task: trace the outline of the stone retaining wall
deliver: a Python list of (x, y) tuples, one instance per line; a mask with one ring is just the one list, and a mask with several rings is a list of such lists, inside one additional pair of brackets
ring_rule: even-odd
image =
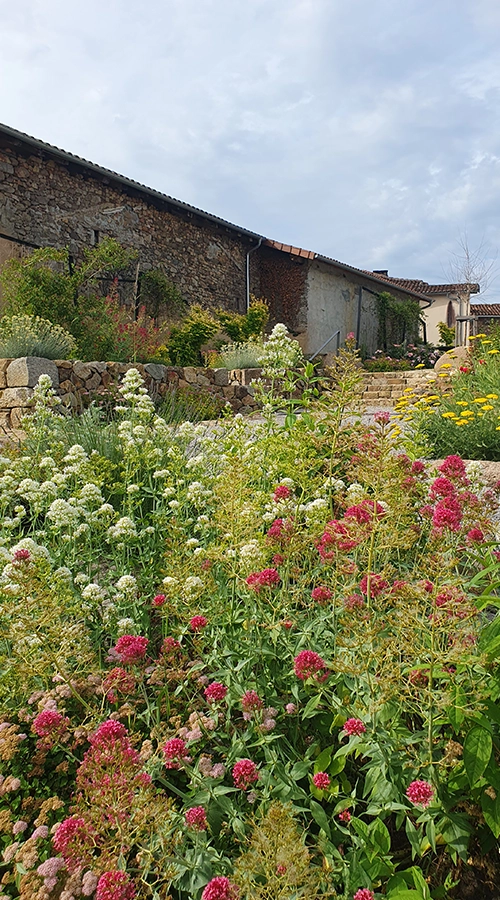
[(79, 409), (95, 397), (104, 396), (118, 386), (129, 369), (136, 368), (144, 378), (149, 392), (155, 398), (165, 396), (170, 389), (175, 388), (209, 393), (223, 403), (228, 403), (233, 411), (245, 414), (253, 412), (257, 407), (250, 382), (261, 374), (259, 369), (236, 370), (165, 366), (157, 363), (139, 364), (126, 364), (111, 362), (52, 361), (36, 357), (26, 357), (13, 360), (7, 359), (0, 360), (0, 426), (7, 428), (19, 428), (21, 419), (32, 403), (33, 389), (41, 374), (48, 374), (63, 405), (69, 409)]
[(412, 388), (416, 393), (424, 393), (436, 377), (436, 373), (432, 370), (415, 370), (391, 372), (363, 372), (363, 402), (368, 406), (374, 406), (379, 403), (384, 406), (394, 406), (408, 388)]

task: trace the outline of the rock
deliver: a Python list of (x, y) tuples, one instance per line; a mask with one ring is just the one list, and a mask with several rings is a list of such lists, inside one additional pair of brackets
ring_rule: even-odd
[(38, 357), (21, 357), (12, 361), (8, 366), (6, 371), (7, 385), (10, 388), (23, 387), (33, 387), (38, 383), (39, 377), (43, 374), (47, 374), (51, 378), (52, 384), (55, 388), (59, 386), (59, 378), (58, 369), (56, 365), (53, 361)]
[(106, 368), (106, 364), (105, 362), (97, 361), (93, 361), (88, 363), (92, 370), (102, 374), (105, 370)]
[(26, 387), (9, 387), (0, 392), (0, 409), (12, 409), (18, 407), (25, 407), (30, 405), (33, 394), (33, 389)]
[(74, 386), (72, 382), (68, 379), (66, 379), (60, 383), (60, 392), (65, 393), (69, 391), (70, 392), (73, 390)]
[(153, 380), (158, 381), (164, 381), (166, 377), (167, 371), (167, 367), (161, 364), (152, 363), (148, 363), (144, 365), (144, 370)]
[(73, 367), (73, 363), (71, 361), (65, 360), (54, 360), (55, 363), (59, 370), (60, 369), (70, 369)]
[(198, 385), (205, 386), (205, 387), (210, 386), (211, 382), (210, 381), (205, 375), (201, 374), (197, 374), (197, 376), (196, 380)]
[(97, 389), (101, 384), (102, 379), (101, 378), (101, 374), (95, 371), (91, 378), (86, 381), (85, 386), (88, 391), (92, 391)]
[(25, 408), (13, 408), (10, 413), (10, 427), (14, 429), (18, 429), (21, 427), (21, 423), (22, 417), (26, 415), (27, 411)]
[(460, 367), (465, 365), (470, 364), (470, 356), (468, 348), (462, 346), (446, 352), (437, 360), (434, 366), (434, 370), (438, 373), (442, 370), (451, 372), (458, 371)]
[(76, 376), (84, 382), (92, 376), (92, 370), (89, 364), (82, 362), (77, 360), (73, 365), (73, 371)]
[(215, 385), (224, 387), (228, 385), (229, 381), (229, 374), (227, 369), (223, 368), (218, 368), (214, 370), (214, 381)]
[(195, 384), (197, 381), (197, 373), (195, 367), (184, 367), (183, 372), (184, 376), (184, 380), (189, 384)]

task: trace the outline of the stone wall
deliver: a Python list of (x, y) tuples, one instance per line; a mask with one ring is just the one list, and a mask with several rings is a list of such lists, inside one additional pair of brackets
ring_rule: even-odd
[[(5, 241), (9, 237), (32, 246), (68, 247), (75, 260), (81, 258), (82, 252), (107, 236), (115, 238), (124, 246), (138, 251), (140, 271), (158, 267), (177, 286), (188, 303), (200, 303), (211, 308), (219, 306), (241, 312), (246, 310), (246, 253), (257, 242), (246, 234), (186, 209), (177, 207), (159, 194), (155, 197), (118, 181), (89, 169), (75, 157), (72, 163), (50, 157), (50, 153), (4, 138), (0, 143), (0, 237)], [(11, 250), (3, 248), (4, 259), (18, 251), (19, 243)]]
[(143, 377), (149, 392), (154, 398), (164, 397), (168, 391), (175, 388), (199, 393), (206, 392), (223, 404), (228, 404), (234, 412), (248, 414), (258, 409), (250, 382), (261, 374), (259, 369), (236, 370), (165, 366), (157, 363), (139, 364), (124, 364), (113, 362), (50, 361), (36, 357), (25, 357), (13, 360), (7, 359), (0, 360), (0, 426), (10, 430), (19, 428), (21, 418), (32, 405), (33, 389), (41, 374), (49, 374), (63, 406), (69, 410), (80, 409), (94, 399), (101, 399), (115, 390), (129, 369), (136, 368)]
[(410, 387), (416, 394), (425, 394), (432, 385), (433, 390), (440, 388), (440, 384), (436, 377), (435, 371), (431, 370), (384, 372), (363, 372), (363, 401), (368, 406), (380, 405), (386, 407), (394, 406)]

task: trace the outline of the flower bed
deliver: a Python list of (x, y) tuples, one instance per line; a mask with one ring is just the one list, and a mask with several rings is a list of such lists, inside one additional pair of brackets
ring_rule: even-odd
[(437, 470), (423, 463), (384, 412), (368, 427), (342, 418), (352, 405), (360, 377), (348, 353), (338, 361), (335, 390), (277, 425), (271, 393), (264, 405), (264, 423), (251, 425), (240, 416), (209, 428), (187, 423), (174, 429), (157, 415), (137, 370), (125, 373), (116, 414), (119, 423), (109, 443), (88, 452), (62, 430), (46, 378), (35, 389), (36, 406), (20, 451), (10, 450), (0, 460), (2, 517), (0, 755), (3, 761), (0, 805), (4, 895), (125, 900), (169, 895), (176, 900), (341, 896), (358, 900), (446, 897), (465, 886), (468, 870), (485, 890), (499, 876), (495, 842), (500, 833), (497, 708), (499, 620), (496, 615), (498, 491), (482, 484), (480, 472), (452, 454)]

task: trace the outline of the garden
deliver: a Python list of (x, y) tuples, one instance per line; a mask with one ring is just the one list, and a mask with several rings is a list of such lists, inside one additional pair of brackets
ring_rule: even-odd
[[(426, 412), (378, 413), (368, 425), (357, 412), (362, 377), (352, 339), (335, 359), (328, 388), (318, 392), (312, 365), (300, 369), (300, 353), (282, 329), (270, 343), (258, 392), (262, 418), (252, 423), (239, 415), (208, 423), (176, 422), (159, 415), (136, 369), (128, 370), (106, 418), (92, 407), (78, 421), (62, 413), (48, 376), (41, 376), (20, 446), (4, 445), (0, 459), (0, 671), (0, 900), (135, 900), (293, 900), (329, 897), (345, 900), (430, 900), (498, 897), (500, 816), (499, 532), (500, 483), (485, 483), (480, 462), (465, 463), (454, 440), (471, 426), (457, 427), (443, 409), (465, 378), (474, 393), (473, 371), (447, 378)], [(439, 421), (450, 436), (442, 463), (429, 463), (430, 440), (417, 425), (417, 418)], [(473, 370), (485, 372), (486, 344)]]

